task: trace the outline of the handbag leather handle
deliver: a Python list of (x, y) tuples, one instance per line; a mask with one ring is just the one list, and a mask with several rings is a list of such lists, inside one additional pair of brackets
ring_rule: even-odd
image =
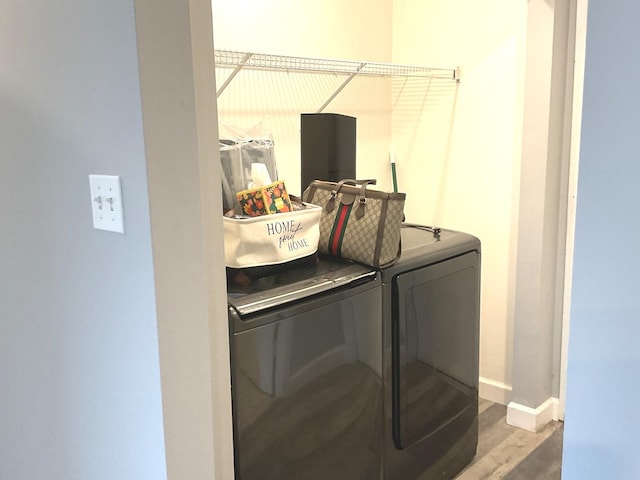
[(339, 192), (345, 184), (361, 185), (360, 192), (358, 199), (358, 205), (356, 209), (356, 219), (361, 219), (365, 213), (365, 205), (367, 201), (366, 196), (366, 189), (367, 185), (375, 185), (377, 181), (376, 179), (363, 179), (359, 180), (355, 179), (343, 179), (336, 184), (336, 188), (331, 191), (331, 195), (325, 206), (326, 212), (331, 212), (335, 207), (335, 200)]
[(343, 185), (348, 184), (359, 185), (363, 185), (365, 186), (369, 184), (374, 185), (377, 183), (377, 179), (343, 179), (338, 182), (336, 186), (336, 192), (339, 192)]

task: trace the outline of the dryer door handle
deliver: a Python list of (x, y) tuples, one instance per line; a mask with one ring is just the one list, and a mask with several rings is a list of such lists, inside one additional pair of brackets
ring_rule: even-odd
[(402, 335), (400, 322), (399, 307), (399, 294), (397, 282), (394, 280), (392, 283), (392, 293), (391, 344), (391, 351), (392, 363), (391, 367), (392, 379), (391, 391), (392, 401), (392, 435), (395, 448), (399, 450), (403, 450), (401, 439), (401, 413), (402, 409), (401, 402), (401, 348), (402, 344), (401, 339)]

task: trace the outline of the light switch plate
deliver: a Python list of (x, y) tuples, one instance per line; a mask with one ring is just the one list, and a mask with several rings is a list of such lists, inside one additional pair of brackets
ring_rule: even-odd
[(93, 227), (96, 229), (120, 233), (124, 233), (123, 208), (121, 185), (119, 176), (103, 175), (89, 175), (93, 221)]

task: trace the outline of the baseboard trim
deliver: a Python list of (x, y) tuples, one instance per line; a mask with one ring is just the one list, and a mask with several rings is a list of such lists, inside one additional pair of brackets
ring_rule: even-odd
[(511, 401), (507, 406), (507, 424), (514, 426), (533, 432), (537, 432), (548, 423), (553, 420), (558, 420), (559, 416), (559, 399), (551, 397), (535, 409)]
[(511, 399), (512, 387), (503, 383), (482, 377), (479, 377), (479, 397), (502, 405), (507, 405)]

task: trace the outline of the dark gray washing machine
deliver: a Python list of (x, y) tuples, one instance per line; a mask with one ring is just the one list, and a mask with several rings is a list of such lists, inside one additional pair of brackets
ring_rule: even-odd
[(450, 479), (470, 462), (475, 455), (477, 442), (480, 275), (480, 241), (468, 234), (446, 230), (434, 230), (424, 226), (404, 224), (402, 234), (402, 256), (396, 264), (382, 271), (383, 293), (384, 384), (385, 392), (384, 403), (385, 417), (384, 478), (391, 480), (423, 480)]
[(330, 479), (379, 480), (382, 466), (382, 307), (380, 275), (374, 269), (354, 264), (322, 260), (313, 265), (257, 279), (248, 287), (228, 287), (229, 306), (234, 444), (236, 480), (325, 480)]
[(449, 479), (473, 458), (477, 443), (478, 337), (480, 243), (474, 236), (443, 230), (437, 235), (421, 227), (404, 226), (402, 234), (402, 256), (393, 267), (379, 270), (352, 263), (321, 259), (313, 265), (255, 279), (248, 287), (228, 286), (234, 440), (236, 479), (243, 480), (413, 480)]

